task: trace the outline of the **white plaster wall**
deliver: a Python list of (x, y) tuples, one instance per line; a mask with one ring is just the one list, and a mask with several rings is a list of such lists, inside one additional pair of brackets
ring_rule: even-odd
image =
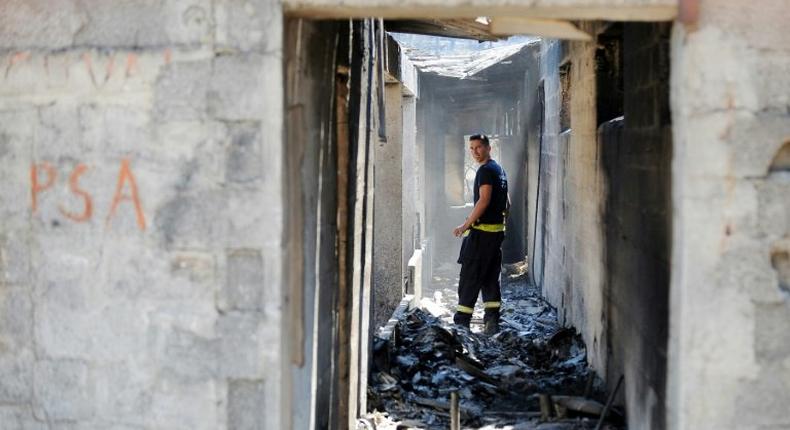
[(741, 2), (720, 0), (700, 2), (700, 21), (694, 26), (676, 25), (673, 37), (672, 80), (672, 105), (674, 129), (673, 192), (674, 203), (668, 401), (670, 429), (711, 429), (790, 428), (790, 418), (786, 409), (790, 395), (790, 296), (780, 287), (779, 271), (772, 266), (771, 252), (787, 248), (790, 183), (786, 172), (769, 173), (769, 163), (790, 134), (790, 90), (790, 37), (784, 28), (790, 5), (784, 1)]

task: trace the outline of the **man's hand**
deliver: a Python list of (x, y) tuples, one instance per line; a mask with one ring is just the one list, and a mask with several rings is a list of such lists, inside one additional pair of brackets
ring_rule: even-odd
[(492, 185), (481, 185), (479, 189), (480, 196), (471, 213), (467, 218), (464, 224), (457, 227), (453, 230), (453, 234), (457, 237), (461, 236), (468, 229), (480, 218), (490, 202), (492, 193)]
[(453, 230), (453, 233), (455, 237), (460, 237), (465, 231), (469, 229), (465, 222), (464, 224), (460, 225)]

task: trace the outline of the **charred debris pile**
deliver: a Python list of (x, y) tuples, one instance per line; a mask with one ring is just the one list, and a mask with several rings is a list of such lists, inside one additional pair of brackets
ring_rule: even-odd
[[(374, 344), (374, 364), (369, 387), (370, 410), (369, 423), (375, 428), (407, 428), (450, 429), (451, 413), (459, 415), (462, 426), (495, 428), (517, 424), (517, 428), (543, 428), (549, 422), (553, 428), (595, 428), (601, 415), (607, 416), (605, 428), (621, 428), (622, 418), (617, 410), (605, 411), (606, 394), (601, 389), (602, 383), (587, 366), (585, 347), (580, 337), (571, 329), (561, 327), (557, 321), (556, 311), (538, 296), (537, 291), (528, 289), (522, 277), (503, 285), (503, 305), (499, 334), (488, 336), (449, 324), (418, 308), (403, 312), (388, 336), (376, 337)], [(457, 396), (459, 400), (459, 414), (450, 402)]]

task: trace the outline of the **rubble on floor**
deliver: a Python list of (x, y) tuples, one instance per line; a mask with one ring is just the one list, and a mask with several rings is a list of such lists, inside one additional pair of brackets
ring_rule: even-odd
[[(602, 384), (587, 367), (585, 347), (580, 337), (571, 329), (561, 327), (557, 321), (556, 311), (542, 299), (537, 291), (528, 288), (525, 276), (519, 274), (513, 277), (503, 276), (502, 311), (499, 333), (493, 336), (482, 335), (473, 323), (473, 331), (450, 324), (450, 318), (441, 319), (420, 308), (405, 311), (387, 339), (376, 338), (374, 344), (374, 366), (369, 383), (369, 409), (374, 412), (368, 415), (362, 428), (410, 428), (445, 429), (450, 427), (450, 395), (456, 391), (460, 398), (461, 423), (464, 428), (575, 429), (593, 429), (603, 409), (605, 394), (600, 388)], [(603, 428), (618, 428), (617, 414), (611, 414), (611, 423)], [(541, 396), (544, 402), (541, 414)]]

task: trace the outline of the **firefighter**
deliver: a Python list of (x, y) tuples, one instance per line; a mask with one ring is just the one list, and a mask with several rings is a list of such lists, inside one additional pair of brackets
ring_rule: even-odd
[(461, 264), (460, 278), (458, 290), (458, 306), (454, 318), (455, 324), (469, 328), (478, 293), (482, 291), (485, 312), (484, 319), (486, 334), (495, 334), (498, 330), (501, 297), (499, 280), (502, 260), (501, 245), (503, 241), (507, 214), (510, 206), (507, 177), (503, 168), (490, 157), (491, 148), (489, 138), (479, 134), (469, 137), (469, 147), (471, 155), (479, 165), (474, 182), (474, 208), (463, 224), (454, 229), (453, 234), (457, 237), (463, 237), (458, 263)]

